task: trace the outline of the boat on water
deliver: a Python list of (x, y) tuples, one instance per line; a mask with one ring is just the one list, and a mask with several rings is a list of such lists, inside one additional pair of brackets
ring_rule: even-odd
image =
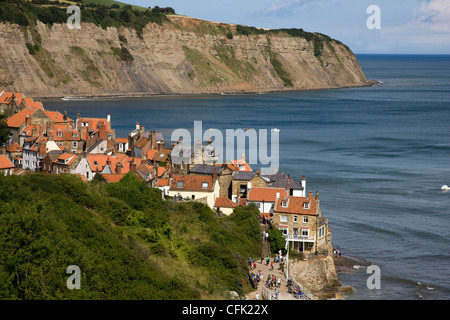
[(450, 190), (450, 186), (449, 188), (448, 185), (442, 185), (441, 188), (441, 190), (445, 191), (449, 191)]

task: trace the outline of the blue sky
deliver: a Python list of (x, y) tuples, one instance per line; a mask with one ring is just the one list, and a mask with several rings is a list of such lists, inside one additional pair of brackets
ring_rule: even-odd
[[(160, 0), (156, 1), (146, 0), (120, 0), (122, 2), (144, 6), (173, 7), (177, 13), (197, 18), (227, 23), (233, 23), (268, 28), (302, 28), (306, 31), (324, 33), (347, 44), (356, 53), (368, 53), (387, 54), (391, 53), (430, 54), (450, 54), (450, 0), (315, 0), (231, 0), (225, 1), (209, 0)], [(381, 29), (368, 29), (366, 22), (373, 14), (365, 12), (370, 5), (377, 5), (380, 9)]]

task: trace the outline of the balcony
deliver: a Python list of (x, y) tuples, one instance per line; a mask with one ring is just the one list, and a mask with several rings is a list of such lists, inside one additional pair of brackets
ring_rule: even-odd
[(315, 236), (305, 236), (297, 234), (293, 234), (295, 235), (283, 235), (285, 239), (289, 239), (289, 241), (300, 242), (315, 242)]

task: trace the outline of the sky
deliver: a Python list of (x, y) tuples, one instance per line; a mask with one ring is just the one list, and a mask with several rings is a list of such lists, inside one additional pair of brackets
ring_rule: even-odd
[[(302, 28), (306, 31), (323, 33), (348, 45), (355, 54), (450, 54), (450, 0), (229, 0), (225, 1), (211, 0), (120, 0), (121, 2), (148, 7), (171, 7), (175, 9), (176, 13), (202, 19), (226, 23), (232, 23), (272, 29), (283, 28)], [(377, 6), (374, 11), (371, 6)]]

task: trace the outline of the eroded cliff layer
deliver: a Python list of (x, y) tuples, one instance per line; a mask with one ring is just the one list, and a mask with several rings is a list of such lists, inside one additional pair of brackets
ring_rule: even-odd
[(372, 84), (366, 78), (354, 55), (348, 47), (323, 35), (318, 36), (313, 40), (283, 32), (243, 33), (234, 25), (216, 23), (180, 16), (170, 16), (169, 21), (163, 24), (149, 23), (139, 35), (132, 29), (111, 27), (105, 30), (91, 23), (82, 23), (81, 29), (69, 30), (65, 24), (56, 24), (49, 26), (39, 22), (34, 26), (26, 28), (6, 23), (0, 24), (0, 37), (2, 44), (0, 48), (0, 86), (1, 90), (21, 92), (34, 97), (91, 96), (122, 95), (214, 93), (231, 92), (264, 92), (290, 90), (320, 89), (362, 86)]

